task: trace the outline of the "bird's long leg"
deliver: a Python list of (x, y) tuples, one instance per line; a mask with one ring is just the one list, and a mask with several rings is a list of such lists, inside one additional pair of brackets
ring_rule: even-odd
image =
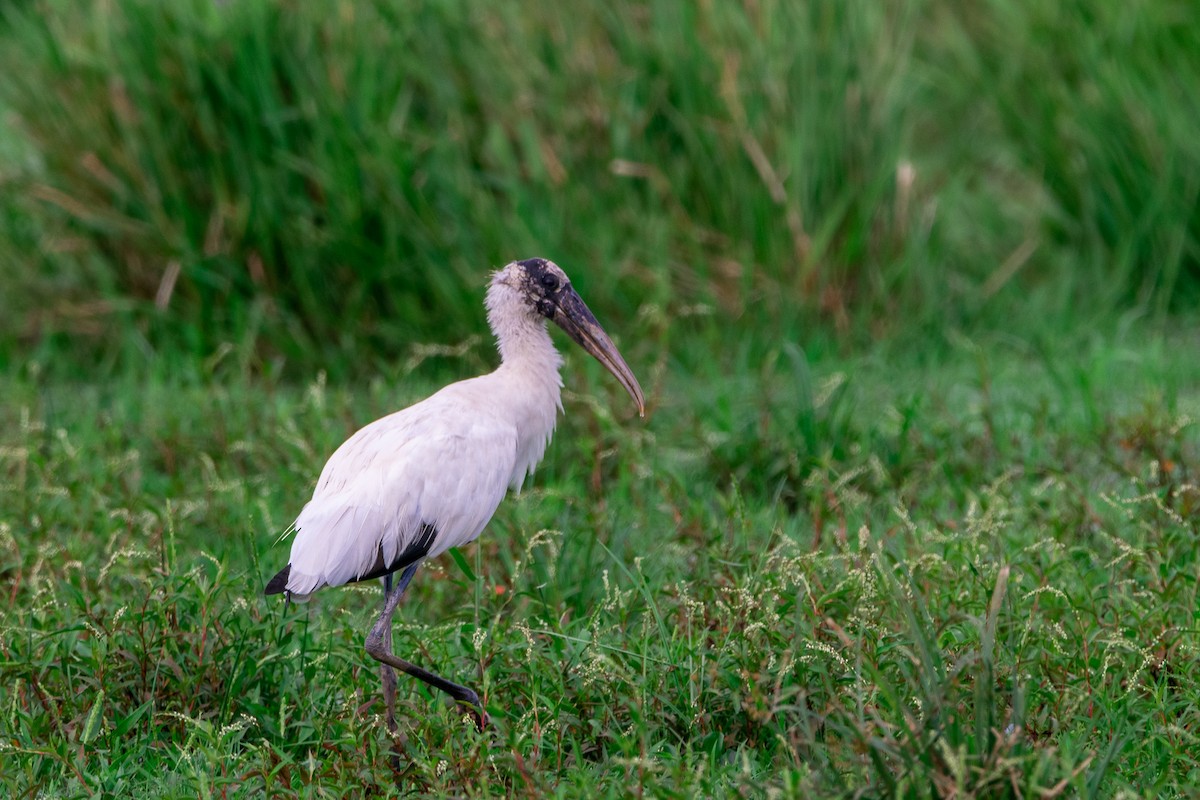
[[(391, 623), (392, 617), (403, 595), (417, 568), (415, 563), (403, 572), (396, 586), (387, 595), (383, 610), (367, 637), (366, 648), (370, 655), (387, 667), (398, 669), (448, 694), (458, 702), (472, 706), (477, 725), (482, 729), (487, 723), (487, 716), (477, 695), (472, 689), (452, 682), (395, 656), (391, 648)], [(387, 697), (389, 692), (388, 681), (385, 672), (384, 683), (385, 698), (390, 708), (394, 708), (394, 673), (392, 673), (391, 698)]]
[[(381, 662), (381, 679), (386, 708), (386, 720), (389, 732), (393, 737), (391, 764), (398, 773), (401, 768), (401, 758), (406, 743), (402, 740), (395, 740), (398, 728), (395, 715), (396, 673), (389, 664)], [(389, 573), (384, 578), (385, 609), (395, 594), (395, 601), (392, 605), (393, 610), (405, 593), (407, 586), (415, 572), (415, 564), (402, 574), (399, 584), (393, 590), (393, 574)], [(392, 645), (392, 628), (389, 619), (383, 630), (383, 645), (390, 652)]]
[[(394, 670), (389, 664), (381, 662), (381, 672), (382, 686), (386, 707), (386, 720), (389, 732), (395, 734), (397, 730), (395, 711), (396, 675)], [(393, 589), (393, 573), (388, 573), (384, 579), (385, 607)], [(383, 645), (390, 653), (392, 646), (392, 629), (389, 623), (385, 628), (383, 634)]]

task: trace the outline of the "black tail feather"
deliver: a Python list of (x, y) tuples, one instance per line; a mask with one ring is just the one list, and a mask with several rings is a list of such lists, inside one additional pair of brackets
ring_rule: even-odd
[(269, 581), (263, 594), (268, 595), (277, 594), (285, 592), (290, 573), (291, 565), (290, 563), (284, 568)]

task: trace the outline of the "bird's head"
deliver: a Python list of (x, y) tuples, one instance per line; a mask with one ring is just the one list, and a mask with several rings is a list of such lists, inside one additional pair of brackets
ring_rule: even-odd
[(513, 304), (519, 303), (531, 318), (552, 320), (612, 373), (637, 403), (639, 414), (644, 416), (644, 395), (638, 382), (616, 347), (587, 306), (574, 289), (564, 271), (551, 261), (541, 258), (532, 258), (511, 263), (494, 274), (488, 300), (490, 308), (498, 303)]

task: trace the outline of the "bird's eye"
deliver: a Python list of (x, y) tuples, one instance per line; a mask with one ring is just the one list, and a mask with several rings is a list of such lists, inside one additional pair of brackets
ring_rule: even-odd
[(558, 278), (554, 274), (547, 272), (541, 276), (540, 282), (543, 287), (548, 290), (553, 290), (557, 288), (559, 284)]

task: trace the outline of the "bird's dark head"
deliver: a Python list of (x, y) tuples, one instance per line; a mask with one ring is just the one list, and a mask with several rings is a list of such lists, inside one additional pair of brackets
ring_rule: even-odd
[(541, 316), (552, 320), (565, 296), (575, 293), (566, 274), (555, 263), (542, 258), (533, 258), (515, 262), (512, 266), (516, 268), (516, 281), (529, 306)]
[[(644, 415), (644, 397), (639, 384), (614, 344), (575, 290), (563, 270), (551, 261), (543, 258), (531, 258), (511, 263), (494, 274), (488, 299), (489, 313), (496, 313), (501, 305), (510, 304), (517, 298), (531, 316), (552, 320), (574, 340), (604, 365), (621, 383), (638, 405), (639, 413)], [(495, 329), (497, 320), (492, 318)]]

